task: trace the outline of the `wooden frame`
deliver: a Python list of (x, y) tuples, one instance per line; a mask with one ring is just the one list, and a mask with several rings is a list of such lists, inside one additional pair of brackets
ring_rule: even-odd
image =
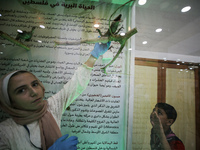
[[(155, 59), (139, 58), (136, 57), (135, 60), (135, 65), (150, 66), (159, 68), (158, 69), (158, 81), (157, 98), (157, 102), (166, 102), (166, 68), (186, 69), (189, 69), (190, 66), (195, 66), (194, 70), (195, 74), (195, 111), (196, 135), (196, 150), (199, 150), (200, 148), (200, 108), (200, 69), (196, 66), (200, 66), (199, 65), (194, 63), (192, 64), (188, 62), (181, 63), (182, 62), (171, 61), (167, 61)], [(179, 65), (176, 64), (178, 64), (179, 62)]]

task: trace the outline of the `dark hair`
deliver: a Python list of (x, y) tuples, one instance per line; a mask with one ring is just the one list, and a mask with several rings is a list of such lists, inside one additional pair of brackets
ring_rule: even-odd
[(174, 107), (166, 103), (158, 103), (154, 106), (162, 109), (163, 109), (167, 115), (168, 119), (173, 119), (174, 121), (174, 123), (177, 117), (177, 113)]

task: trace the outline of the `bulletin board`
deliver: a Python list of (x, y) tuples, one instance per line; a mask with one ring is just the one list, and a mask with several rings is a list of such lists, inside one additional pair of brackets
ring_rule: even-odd
[[(78, 41), (82, 39), (91, 39), (100, 36), (93, 26), (96, 23), (100, 24), (100, 29), (103, 33), (107, 31), (108, 27), (109, 17), (120, 5), (105, 2), (85, 1), (81, 0), (77, 1), (29, 0), (0, 0), (0, 30), (12, 37), (16, 38), (18, 29), (29, 32), (35, 27), (30, 41), (21, 40), (21, 42), (31, 49), (28, 50), (0, 37), (0, 76), (14, 70), (28, 70), (37, 76), (42, 82), (46, 88), (45, 95), (45, 99), (59, 91), (65, 83), (69, 81), (77, 67), (86, 61), (90, 55), (90, 53), (94, 47), (94, 44), (86, 44), (59, 46), (55, 47), (54, 41)], [(79, 140), (78, 149), (119, 149), (121, 150), (126, 148), (127, 135), (128, 97), (129, 78), (130, 78), (129, 62), (130, 56), (127, 44), (124, 48), (122, 52), (113, 64), (107, 68), (107, 75), (101, 71), (101, 68), (110, 62), (119, 49), (120, 44), (116, 42), (111, 42), (112, 49), (109, 50), (109, 56), (105, 54), (98, 59), (91, 74), (91, 79), (87, 88), (70, 106), (70, 110), (66, 110), (63, 116), (61, 126), (62, 134), (68, 134), (78, 136)], [(122, 19), (119, 25), (124, 27), (122, 32), (127, 32), (130, 27), (130, 13), (131, 7), (128, 5), (119, 10), (113, 18), (122, 13)], [(1, 110), (0, 115), (1, 121), (8, 117)]]

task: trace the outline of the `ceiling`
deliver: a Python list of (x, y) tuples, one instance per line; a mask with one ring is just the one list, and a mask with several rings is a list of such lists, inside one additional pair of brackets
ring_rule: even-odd
[[(146, 4), (141, 6), (137, 2), (135, 3), (136, 7), (136, 25), (138, 32), (135, 37), (136, 37), (136, 50), (141, 51), (159, 52), (185, 55), (196, 56), (200, 56), (200, 0), (147, 0)], [(191, 6), (191, 10), (187, 12), (183, 13), (182, 14), (181, 9), (186, 6)], [(154, 32), (158, 28), (162, 28), (162, 32), (158, 33)], [(142, 44), (143, 41), (147, 41), (147, 44)]]
[[(136, 13), (135, 19), (136, 25), (138, 32), (135, 36), (135, 48), (137, 52), (141, 52), (145, 55), (152, 52), (155, 53), (171, 54), (181, 55), (185, 57), (197, 58), (197, 61), (200, 62), (200, 4), (200, 0), (147, 0), (146, 5), (139, 5), (138, 2), (140, 0), (136, 0), (135, 5)], [(117, 4), (124, 4), (130, 0), (106, 0), (107, 2), (111, 2)], [(191, 10), (182, 14), (181, 9), (186, 6), (191, 6)], [(162, 28), (162, 32), (158, 33), (154, 31), (158, 28)], [(143, 41), (147, 41), (147, 44), (143, 44)], [(98, 0), (101, 1), (105, 1), (105, 0)], [(132, 5), (133, 3), (129, 4)]]

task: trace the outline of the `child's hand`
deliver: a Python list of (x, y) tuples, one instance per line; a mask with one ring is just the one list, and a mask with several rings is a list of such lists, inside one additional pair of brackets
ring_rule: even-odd
[(158, 116), (157, 112), (156, 111), (152, 112), (152, 113), (150, 117), (150, 121), (153, 127), (153, 133), (159, 134), (161, 131), (162, 129), (163, 131), (163, 129), (160, 118)]
[(153, 111), (150, 117), (151, 121), (151, 123), (153, 127), (160, 123), (160, 120), (156, 111)]

